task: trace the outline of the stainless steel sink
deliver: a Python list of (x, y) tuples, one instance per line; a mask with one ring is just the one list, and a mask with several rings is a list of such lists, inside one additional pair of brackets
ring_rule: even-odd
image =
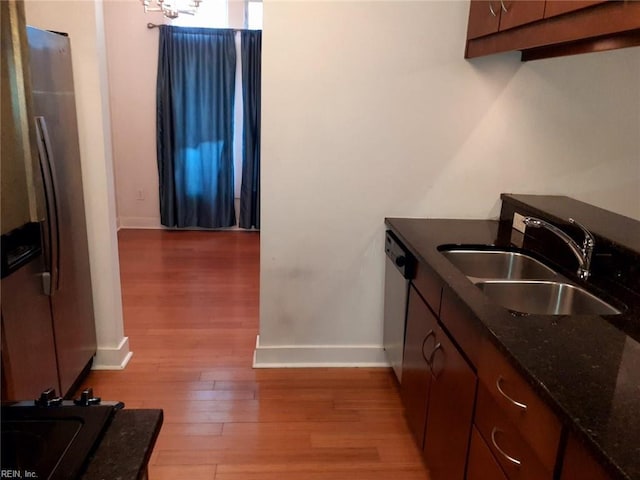
[(449, 249), (444, 249), (439, 252), (463, 273), (488, 297), (496, 303), (513, 311), (530, 314), (553, 315), (578, 315), (582, 314), (601, 315), (613, 315), (621, 313), (618, 309), (582, 288), (572, 283), (549, 267), (532, 257), (523, 253), (512, 251), (456, 247)]
[(556, 279), (558, 276), (555, 271), (530, 256), (521, 253), (510, 251), (466, 249), (458, 249), (440, 252), (466, 276), (481, 279), (502, 279), (509, 280), (532, 279)]
[(489, 298), (499, 304), (511, 310), (523, 313), (549, 315), (579, 315), (583, 314), (600, 315), (613, 315), (621, 313), (618, 309), (578, 286), (560, 281), (518, 281), (496, 280), (475, 281), (476, 286)]

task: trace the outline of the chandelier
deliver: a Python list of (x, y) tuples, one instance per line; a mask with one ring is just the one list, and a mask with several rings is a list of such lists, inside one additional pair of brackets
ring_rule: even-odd
[(162, 12), (165, 17), (172, 19), (177, 18), (180, 13), (194, 15), (202, 0), (141, 0), (145, 12)]

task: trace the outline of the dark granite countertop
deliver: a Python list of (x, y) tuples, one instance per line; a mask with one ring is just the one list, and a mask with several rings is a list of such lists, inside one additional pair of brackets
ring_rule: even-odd
[(145, 478), (146, 468), (162, 424), (164, 411), (155, 409), (125, 409), (116, 411), (98, 447), (89, 460), (86, 471), (82, 476), (81, 480), (137, 480)]
[[(567, 426), (585, 445), (614, 478), (627, 479), (640, 479), (640, 343), (610, 323), (611, 317), (589, 315), (561, 316), (525, 315), (514, 313), (493, 303), (438, 251), (438, 246), (446, 244), (507, 245), (499, 239), (499, 221), (485, 220), (406, 219), (391, 218), (385, 220), (388, 226), (420, 261), (429, 265), (459, 300), (467, 305), (474, 315), (480, 328), (524, 376)], [(623, 313), (620, 317), (638, 322), (637, 304)]]

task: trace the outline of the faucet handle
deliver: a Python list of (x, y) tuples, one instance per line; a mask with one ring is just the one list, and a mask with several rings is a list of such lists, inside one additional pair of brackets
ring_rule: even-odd
[(595, 245), (595, 239), (591, 233), (584, 225), (572, 218), (568, 218), (570, 223), (575, 225), (581, 229), (584, 235), (583, 248), (593, 248)]

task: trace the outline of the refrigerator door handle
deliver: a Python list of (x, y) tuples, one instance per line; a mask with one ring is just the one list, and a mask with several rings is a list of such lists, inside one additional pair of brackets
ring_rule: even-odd
[(57, 199), (58, 199), (56, 184), (53, 172), (51, 143), (48, 132), (46, 120), (43, 116), (35, 116), (38, 149), (45, 193), (48, 222), (48, 232), (46, 232), (48, 249), (47, 256), (49, 273), (43, 275), (43, 288), (46, 295), (53, 296), (54, 292), (59, 289), (60, 273), (60, 237), (59, 220)]
[(45, 295), (50, 296), (52, 295), (52, 289), (51, 274), (48, 272), (43, 272), (41, 275), (42, 281), (42, 285), (43, 291)]

